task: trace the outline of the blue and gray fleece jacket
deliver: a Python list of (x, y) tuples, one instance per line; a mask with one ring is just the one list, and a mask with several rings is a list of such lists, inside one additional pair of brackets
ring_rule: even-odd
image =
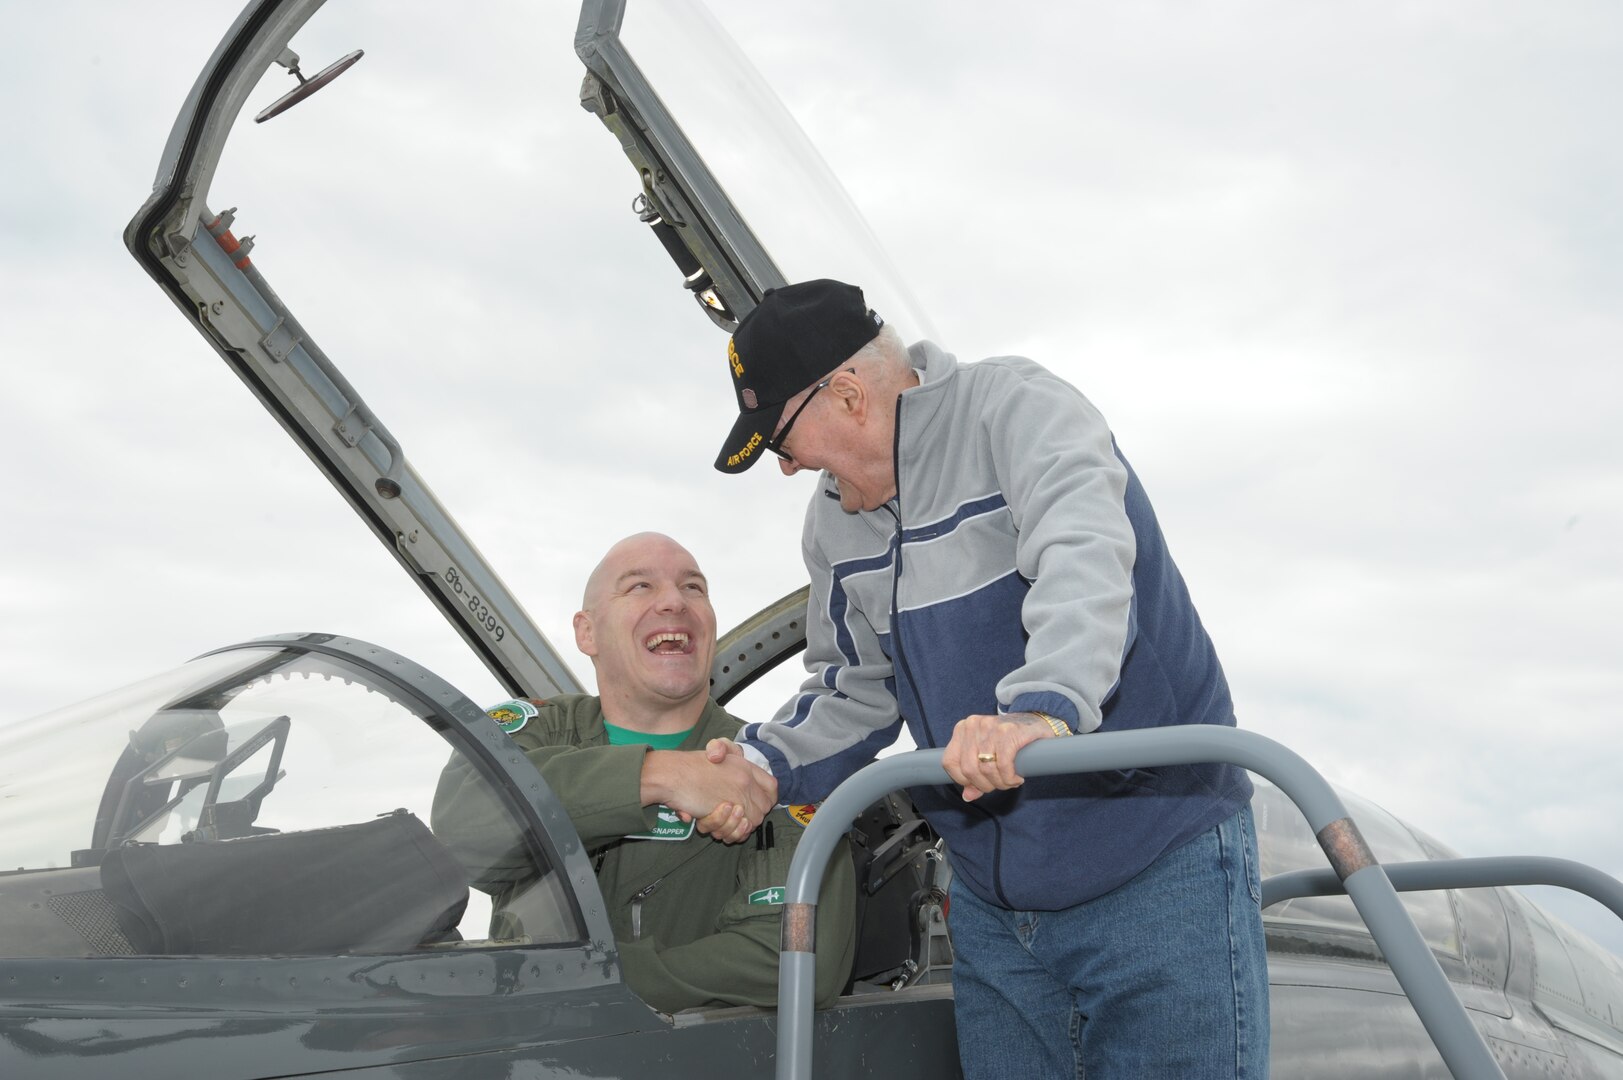
[[(848, 514), (840, 509), (834, 479), (825, 473), (806, 516), (802, 550), (811, 578), (806, 660), (810, 678), (770, 723), (746, 725), (740, 739), (768, 761), (786, 803), (815, 802), (895, 740), (904, 721), (919, 747), (944, 747), (959, 719), (979, 713), (1041, 711), (1063, 719), (1080, 733), (1186, 724), (1235, 724), (1226, 679), (1138, 480), (1117, 450), (1103, 417), (1075, 388), (1030, 360), (1006, 356), (964, 366), (929, 342), (910, 349), (922, 383), (902, 393), (897, 412), (897, 499), (879, 510)], [(1130, 879), (1163, 854), (1234, 814), (1251, 796), (1245, 771), (1221, 764), (1028, 779), (1023, 786), (966, 804), (953, 786), (914, 789), (912, 799), (947, 842), (955, 874), (983, 900), (1015, 910), (1058, 910), (1095, 898)]]

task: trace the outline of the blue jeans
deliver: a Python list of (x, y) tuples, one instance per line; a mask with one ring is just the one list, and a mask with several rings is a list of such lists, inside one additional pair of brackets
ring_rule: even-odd
[[(988, 904), (956, 882), (952, 885), (949, 924), (955, 952), (953, 976), (960, 1055), (966, 1080), (1001, 1078), (1241, 1078), (1256, 1080), (1267, 1077), (1269, 1042), (1268, 985), (1254, 822), (1248, 805), (1232, 818), (1162, 856), (1134, 878), (1105, 895), (1062, 911), (1013, 911)], [(1055, 858), (1086, 858), (1086, 849), (1056, 852)]]

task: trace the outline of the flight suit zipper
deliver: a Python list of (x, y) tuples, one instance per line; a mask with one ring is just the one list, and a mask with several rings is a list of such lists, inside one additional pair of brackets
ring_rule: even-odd
[(640, 940), (642, 925), (642, 904), (658, 887), (664, 880), (663, 875), (633, 895), (630, 900), (631, 908), (632, 941)]
[[(630, 907), (632, 933), (630, 938), (635, 941), (640, 939), (642, 923), (642, 912), (643, 904), (671, 874), (698, 856), (703, 850), (702, 846), (695, 844), (692, 849), (681, 861), (670, 867), (658, 877), (634, 893), (627, 901)], [(606, 854), (606, 849), (604, 855), (599, 858), (598, 869), (601, 869), (602, 859)], [(659, 841), (644, 841), (652, 844)]]

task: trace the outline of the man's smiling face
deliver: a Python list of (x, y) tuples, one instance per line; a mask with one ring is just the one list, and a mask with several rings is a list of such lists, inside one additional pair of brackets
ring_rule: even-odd
[(690, 554), (668, 537), (649, 532), (628, 538), (613, 546), (588, 581), (583, 610), (575, 616), (576, 645), (594, 661), (600, 693), (605, 699), (662, 709), (707, 695), (716, 641), (716, 618), (709, 599), (707, 582)]
[(828, 471), (836, 480), (842, 509), (848, 513), (879, 508), (896, 495), (895, 465), (890, 440), (893, 412), (882, 415), (874, 411), (874, 397), (867, 381), (848, 367), (791, 398), (783, 411), (793, 421), (783, 421), (774, 437), (779, 457), (778, 464), (784, 475), (792, 475), (804, 469)]

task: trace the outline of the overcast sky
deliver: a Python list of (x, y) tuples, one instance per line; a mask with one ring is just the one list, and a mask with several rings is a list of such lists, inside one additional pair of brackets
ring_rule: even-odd
[[(1623, 143), (1613, 131), (1623, 77), (1623, 12), (1612, 3), (1082, 4), (991, 9), (974, 3), (738, 3), (714, 8), (844, 182), (950, 351), (1029, 354), (1073, 381), (1101, 407), (1147, 488), (1232, 682), (1242, 725), (1290, 745), (1329, 776), (1466, 854), (1527, 853), (1579, 858), (1623, 877), (1623, 662)], [(638, 182), (609, 133), (580, 107), (570, 5), (351, 2), (319, 15), (294, 42), (309, 73), (357, 46), (367, 57), (332, 87), (267, 126), (238, 125), (209, 199), (238, 209), (237, 235), (256, 234), (255, 263), (403, 443), (409, 457), (571, 663), (568, 622), (587, 570), (613, 538), (654, 527), (685, 541), (708, 571), (724, 628), (803, 582), (796, 541), (811, 477), (721, 477), (709, 468), (732, 408), (719, 333), (697, 314), (669, 260), (628, 209)], [(238, 10), (232, 3), (175, 0), (162, 7), (75, 0), (7, 8), (12, 54), (0, 72), (0, 350), (5, 378), (0, 395), (0, 722), (32, 716), (261, 633), (325, 629), (377, 642), (429, 666), (482, 702), (500, 692), (400, 569), (120, 245), (189, 86)], [(1558, 913), (1623, 953), (1623, 927), (1589, 900), (1540, 894)], [(279, 96), (289, 77), (273, 68), (245, 113)]]

